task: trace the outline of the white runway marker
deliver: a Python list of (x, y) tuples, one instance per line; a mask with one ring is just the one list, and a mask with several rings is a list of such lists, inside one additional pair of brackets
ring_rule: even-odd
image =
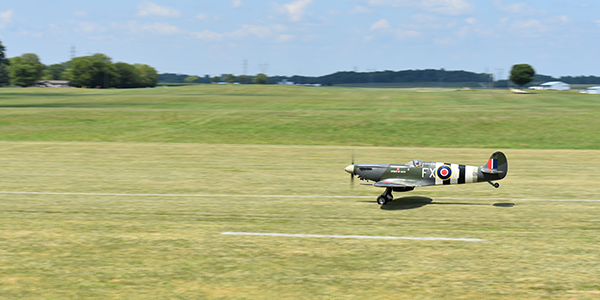
[(464, 238), (452, 238), (430, 237), (407, 237), (385, 236), (372, 236), (350, 235), (326, 235), (304, 234), (295, 234), (273, 233), (262, 233), (240, 232), (222, 232), (221, 235), (253, 236), (287, 237), (314, 238), (324, 238), (347, 239), (375, 239), (398, 240), (415, 240), (438, 241), (457, 241), (476, 242), (480, 242), (485, 241), (484, 239)]
[[(0, 191), (0, 194), (20, 194), (43, 195), (70, 195), (93, 196), (126, 196), (149, 197), (231, 197), (231, 194), (155, 194), (123, 193), (90, 193), (68, 192), (39, 192), (17, 191)], [(558, 202), (600, 202), (598, 199), (544, 199), (522, 198), (510, 198), (460, 197), (439, 197), (418, 195), (414, 195), (414, 197), (430, 197), (434, 200), (481, 200), (496, 201), (500, 200), (509, 201), (535, 201)], [(375, 201), (376, 196), (372, 196), (332, 195), (234, 195), (235, 197), (258, 198), (335, 198), (366, 199), (372, 199)], [(394, 199), (397, 200), (402, 199), (400, 198), (402, 197)]]

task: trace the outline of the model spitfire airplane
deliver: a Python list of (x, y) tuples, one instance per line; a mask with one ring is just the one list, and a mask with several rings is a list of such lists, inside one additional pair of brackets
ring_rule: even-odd
[(356, 175), (360, 180), (371, 181), (375, 183), (361, 183), (361, 185), (368, 185), (385, 188), (385, 190), (377, 199), (377, 204), (384, 205), (393, 199), (392, 192), (403, 192), (410, 191), (417, 187), (436, 185), (462, 184), (466, 183), (487, 182), (496, 188), (498, 188), (500, 184), (491, 182), (503, 179), (507, 175), (508, 167), (507, 158), (503, 153), (498, 151), (492, 154), (487, 163), (481, 167), (437, 162), (425, 162), (421, 160), (413, 160), (405, 164), (354, 164), (346, 166), (345, 171), (351, 174), (351, 181)]

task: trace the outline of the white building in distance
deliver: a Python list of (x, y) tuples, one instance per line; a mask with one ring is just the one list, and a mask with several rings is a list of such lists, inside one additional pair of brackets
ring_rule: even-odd
[(600, 86), (593, 86), (595, 87), (590, 87), (586, 89), (587, 94), (600, 94)]
[(552, 82), (547, 82), (540, 85), (544, 90), (556, 90), (561, 91), (566, 90), (570, 90), (570, 85), (566, 83), (559, 81), (550, 81)]

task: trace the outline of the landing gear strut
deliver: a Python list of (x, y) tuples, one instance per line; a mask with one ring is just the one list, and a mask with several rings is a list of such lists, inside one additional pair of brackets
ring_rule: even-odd
[(386, 188), (385, 192), (380, 195), (377, 199), (377, 203), (380, 205), (384, 205), (390, 201), (394, 200), (393, 199), (393, 197), (392, 193), (393, 189), (388, 187), (389, 188)]

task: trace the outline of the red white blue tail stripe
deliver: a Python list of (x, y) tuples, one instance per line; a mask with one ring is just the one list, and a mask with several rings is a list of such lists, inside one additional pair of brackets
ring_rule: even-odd
[(493, 158), (490, 158), (488, 161), (487, 165), (487, 169), (497, 169), (498, 167), (498, 160)]

